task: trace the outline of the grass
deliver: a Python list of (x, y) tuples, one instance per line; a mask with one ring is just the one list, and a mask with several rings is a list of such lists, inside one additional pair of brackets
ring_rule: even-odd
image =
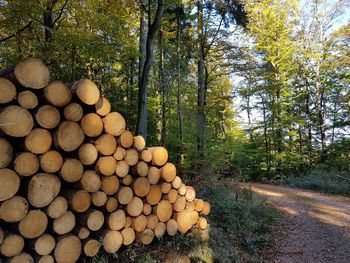
[(270, 242), (270, 226), (278, 217), (278, 213), (248, 189), (239, 190), (237, 187), (235, 190), (230, 187), (219, 185), (201, 193), (203, 198), (210, 201), (212, 206), (212, 211), (208, 218), (209, 224), (209, 228), (203, 231), (196, 230), (186, 235), (177, 234), (175, 237), (165, 237), (161, 240), (155, 240), (150, 246), (145, 246), (138, 244), (122, 248), (118, 253), (111, 255), (107, 255), (101, 251), (98, 256), (85, 262), (103, 263), (112, 262), (118, 262), (153, 263), (157, 262), (182, 263), (188, 262), (189, 258), (190, 262), (219, 263), (244, 262), (262, 262), (260, 258), (260, 251), (269, 246)]
[(291, 186), (313, 190), (326, 193), (350, 196), (350, 174), (347, 172), (339, 172), (334, 170), (330, 170), (332, 171), (320, 169), (315, 169), (305, 176), (288, 178), (283, 182)]

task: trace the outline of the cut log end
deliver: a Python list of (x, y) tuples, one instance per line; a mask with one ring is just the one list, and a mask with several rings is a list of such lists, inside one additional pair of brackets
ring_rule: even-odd
[(29, 111), (23, 107), (17, 106), (7, 106), (0, 114), (0, 127), (3, 132), (8, 135), (14, 137), (23, 137), (28, 135), (31, 131), (33, 127), (34, 123), (33, 118)]
[(47, 67), (41, 60), (33, 58), (27, 58), (18, 63), (15, 68), (14, 73), (17, 80), (23, 86), (28, 88), (39, 89), (43, 88), (49, 83), (50, 73)]
[(11, 102), (16, 96), (17, 95), (16, 88), (14, 84), (8, 80), (3, 78), (0, 78), (0, 104), (3, 104)]

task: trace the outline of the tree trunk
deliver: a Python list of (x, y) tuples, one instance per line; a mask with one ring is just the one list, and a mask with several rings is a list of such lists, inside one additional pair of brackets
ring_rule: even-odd
[(166, 88), (164, 76), (164, 63), (163, 56), (164, 58), (163, 39), (163, 34), (160, 28), (158, 35), (159, 49), (159, 65), (159, 85), (161, 93), (161, 105), (162, 117), (161, 134), (161, 138), (160, 142), (163, 147), (166, 143)]

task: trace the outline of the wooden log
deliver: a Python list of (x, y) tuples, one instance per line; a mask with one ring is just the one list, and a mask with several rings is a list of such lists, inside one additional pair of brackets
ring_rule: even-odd
[(63, 121), (59, 126), (57, 134), (57, 142), (60, 148), (65, 151), (70, 152), (75, 150), (83, 143), (84, 139), (84, 132), (83, 130), (78, 123), (70, 121)]
[(3, 168), (7, 167), (12, 161), (13, 157), (13, 149), (10, 143), (5, 139), (1, 137), (0, 138), (0, 169)]
[(100, 244), (98, 240), (94, 239), (88, 239), (83, 242), (83, 252), (85, 256), (90, 257), (95, 257), (98, 253), (101, 245)]
[(64, 197), (60, 196), (58, 196), (46, 207), (45, 211), (48, 216), (53, 219), (58, 218), (63, 215), (67, 211), (68, 207), (68, 203), (66, 199)]
[(135, 149), (128, 149), (127, 148), (126, 153), (124, 160), (128, 163), (129, 166), (133, 166), (137, 164), (139, 158), (138, 153)]
[(142, 197), (146, 197), (150, 190), (150, 184), (147, 178), (143, 177), (140, 177), (136, 179), (133, 184), (132, 187), (136, 196)]
[(89, 143), (86, 143), (81, 145), (78, 152), (79, 156), (79, 160), (80, 160), (82, 164), (87, 165), (92, 165), (97, 160), (98, 156), (98, 152), (96, 148), (93, 144)]
[(196, 196), (196, 192), (194, 188), (190, 186), (187, 186), (186, 188), (186, 192), (185, 197), (187, 201), (192, 202), (195, 200)]
[(102, 191), (98, 191), (96, 192), (91, 194), (91, 197), (93, 205), (97, 207), (101, 207), (105, 205), (107, 201), (107, 197), (106, 193), (105, 193)]
[(151, 214), (147, 216), (147, 228), (152, 229), (152, 230), (156, 228), (156, 227), (159, 222), (159, 220), (157, 216), (153, 214)]
[(157, 184), (159, 182), (160, 176), (160, 172), (158, 168), (153, 166), (151, 166), (150, 168), (149, 166), (148, 174), (147, 176), (150, 183), (151, 184)]
[(120, 161), (124, 159), (126, 154), (126, 150), (125, 149), (121, 147), (117, 147), (115, 152), (113, 156), (114, 156), (114, 158), (118, 161)]
[(40, 107), (39, 108), (35, 115), (36, 122), (43, 128), (47, 129), (51, 129), (56, 128), (60, 121), (60, 114), (58, 110), (54, 107), (50, 105), (44, 105)]
[(35, 207), (40, 208), (44, 207), (50, 204), (58, 194), (60, 192), (61, 184), (60, 180), (55, 175), (43, 173), (40, 173), (33, 176), (30, 181), (28, 187), (28, 200), (31, 205)]
[(68, 233), (71, 231), (72, 231), (76, 224), (76, 219), (74, 214), (70, 211), (67, 211), (64, 213), (59, 217), (54, 219), (53, 222), (53, 231), (58, 234), (61, 235), (63, 235)]
[(126, 216), (126, 221), (125, 228), (127, 228), (131, 227), (132, 223), (132, 220), (133, 218), (129, 216)]
[(103, 124), (102, 120), (100, 116), (94, 113), (89, 113), (82, 118), (81, 122), (81, 126), (85, 134), (90, 137), (96, 137), (102, 134), (103, 130)]
[(127, 205), (127, 212), (130, 216), (135, 217), (139, 216), (142, 213), (143, 209), (143, 204), (142, 200), (138, 197), (133, 197), (133, 198)]
[(82, 102), (88, 105), (93, 105), (97, 103), (100, 97), (100, 92), (98, 88), (94, 82), (88, 79), (83, 78), (75, 83), (74, 84), (72, 88), (72, 90)]
[(148, 171), (149, 171), (148, 165), (147, 163), (143, 161), (139, 161), (137, 164), (136, 169), (138, 175), (144, 177), (146, 177), (148, 175)]
[(167, 220), (166, 226), (167, 230), (167, 234), (170, 236), (175, 236), (177, 232), (178, 228), (177, 229), (177, 224), (176, 220), (172, 219), (171, 218), (168, 222)]
[(100, 173), (106, 176), (110, 176), (114, 174), (116, 170), (116, 161), (114, 157), (110, 156), (103, 156), (99, 158), (96, 164), (96, 170)]
[(4, 78), (0, 78), (0, 104), (5, 104), (10, 102), (16, 97), (17, 93), (15, 85), (10, 81)]
[(61, 154), (58, 151), (52, 150), (49, 151), (40, 156), (40, 166), (43, 171), (47, 173), (53, 173), (58, 172), (61, 168), (63, 164), (63, 158)]
[(17, 101), (20, 106), (26, 109), (34, 109), (38, 104), (38, 99), (36, 95), (32, 92), (27, 90), (19, 93), (18, 93), (17, 97)]
[(161, 178), (162, 176), (163, 180), (169, 183), (170, 183), (175, 179), (176, 175), (176, 167), (173, 163), (169, 163), (169, 162), (165, 164), (160, 170)]
[(181, 179), (179, 176), (176, 176), (174, 180), (173, 180), (171, 184), (174, 189), (178, 189), (180, 188), (182, 184), (182, 180)]
[(107, 212), (111, 213), (115, 211), (118, 207), (118, 201), (117, 199), (113, 197), (109, 197), (107, 200), (106, 204), (105, 205)]
[(102, 155), (112, 155), (115, 153), (117, 145), (116, 140), (112, 135), (108, 134), (102, 134), (95, 142), (95, 146), (98, 152)]
[(30, 254), (25, 253), (21, 253), (15, 256), (8, 260), (10, 261), (7, 262), (12, 263), (34, 263), (34, 259), (33, 258)]
[(137, 232), (141, 232), (146, 228), (147, 224), (147, 219), (145, 215), (142, 214), (134, 218), (132, 224), (132, 228)]
[(123, 243), (123, 238), (122, 234), (118, 231), (113, 230), (109, 230), (107, 231), (106, 231), (103, 237), (103, 244), (104, 250), (108, 253), (113, 253), (117, 252)]
[(126, 221), (126, 216), (124, 211), (120, 209), (117, 210), (109, 215), (107, 223), (109, 228), (112, 230), (120, 230), (125, 227)]
[(17, 106), (7, 106), (0, 114), (0, 127), (3, 132), (8, 135), (14, 137), (23, 137), (28, 135), (31, 131), (33, 127), (34, 123), (33, 118), (29, 111), (23, 107)]
[(4, 239), (4, 234), (5, 234), (3, 229), (0, 227), (0, 247)]
[(25, 243), (23, 237), (19, 235), (16, 234), (6, 233), (0, 246), (0, 254), (7, 257), (12, 257), (17, 255), (22, 252)]
[(54, 257), (57, 263), (63, 263), (70, 262), (72, 263), (77, 262), (80, 256), (81, 252), (81, 242), (79, 238), (73, 235), (68, 235), (60, 238), (57, 243), (54, 252)]
[(161, 186), (162, 193), (165, 194), (169, 193), (171, 189), (172, 185), (170, 183), (164, 182), (163, 182)]
[(122, 178), (126, 176), (127, 174), (128, 176), (129, 170), (129, 166), (127, 162), (122, 160), (123, 161), (118, 161), (116, 165), (116, 175)]
[(188, 210), (184, 210), (179, 213), (176, 214), (176, 219), (178, 227), (178, 229), (182, 234), (186, 234), (192, 227), (193, 226), (192, 221), (192, 212)]
[(79, 160), (75, 159), (70, 158), (66, 159), (65, 160), (60, 171), (60, 175), (64, 181), (71, 183), (78, 182), (81, 178), (83, 174), (84, 170), (84, 168), (82, 164)]
[(138, 151), (142, 151), (145, 147), (146, 143), (144, 138), (140, 135), (138, 135), (134, 137), (134, 142), (133, 147)]
[(168, 151), (163, 147), (152, 147), (148, 148), (152, 153), (152, 164), (158, 166), (163, 166), (168, 160)]
[(177, 190), (173, 189), (171, 189), (167, 195), (167, 199), (170, 203), (174, 204), (178, 198), (178, 195)]
[(89, 237), (90, 233), (90, 231), (87, 227), (83, 227), (80, 226), (76, 227), (73, 231), (73, 233), (77, 233), (76, 234), (79, 238), (79, 239), (83, 240)]
[(0, 201), (4, 201), (11, 198), (12, 197), (16, 194), (19, 188), (20, 184), (20, 179), (18, 175), (13, 171), (7, 168), (3, 168), (5, 169), (0, 169), (0, 186), (1, 184), (0, 191)]
[(151, 214), (152, 212), (152, 206), (150, 204), (146, 203), (144, 203), (143, 208), (143, 214), (147, 216)]
[(38, 59), (34, 58), (26, 58), (17, 64), (15, 68), (14, 73), (16, 80), (23, 86), (28, 88), (39, 89), (43, 88), (49, 83), (50, 73), (47, 67), (43, 62)]
[(178, 190), (178, 193), (183, 196), (185, 196), (187, 191), (187, 187), (183, 182), (182, 184)]
[(96, 171), (90, 170), (86, 170), (83, 174), (78, 185), (79, 185), (79, 188), (91, 193), (97, 192), (100, 188), (102, 183), (101, 180), (100, 175), (95, 172)]
[(151, 185), (148, 193), (146, 198), (148, 203), (151, 205), (155, 205), (159, 203), (162, 197), (162, 193), (161, 186), (157, 185)]
[(126, 149), (131, 147), (133, 145), (134, 141), (134, 137), (132, 133), (128, 130), (126, 130), (119, 136), (119, 140), (118, 141), (121, 146)]
[(201, 212), (204, 207), (204, 201), (201, 199), (195, 199), (194, 204), (195, 202), (195, 209), (197, 212)]
[(156, 214), (161, 222), (166, 222), (171, 218), (173, 211), (172, 205), (169, 201), (165, 200), (161, 200), (156, 207)]
[[(23, 152), (18, 155), (14, 161), (14, 169), (19, 175), (24, 176), (31, 176), (36, 173), (39, 169), (40, 166), (38, 157), (34, 154), (30, 152)], [(0, 155), (0, 159), (4, 157)]]
[(119, 136), (125, 131), (126, 127), (126, 123), (124, 118), (120, 113), (116, 112), (112, 112), (103, 118), (104, 128), (106, 132), (114, 136)]
[(123, 239), (123, 245), (126, 245), (127, 246), (132, 244), (135, 240), (136, 234), (135, 236), (135, 231), (131, 228), (126, 228), (121, 231), (121, 232)]
[(129, 174), (127, 175), (123, 178), (122, 179), (122, 183), (127, 186), (131, 185), (133, 181), (133, 179), (131, 175)]
[(36, 257), (36, 261), (34, 262), (41, 263), (54, 263), (54, 259), (53, 256), (49, 255), (44, 255), (46, 256), (40, 256)]
[(83, 108), (77, 103), (69, 103), (64, 109), (63, 113), (66, 120), (71, 121), (77, 122), (81, 120), (83, 116)]
[(208, 224), (206, 219), (203, 217), (199, 217), (198, 221), (196, 225), (196, 227), (202, 230), (206, 229)]
[(89, 207), (91, 203), (91, 199), (90, 195), (87, 191), (83, 190), (69, 190), (64, 193), (64, 197), (65, 196), (67, 200), (69, 205), (73, 211), (75, 211), (79, 213), (85, 212)]
[(185, 209), (187, 210), (194, 211), (195, 210), (195, 206), (196, 206), (194, 202), (188, 202), (187, 200)]
[(152, 152), (146, 149), (145, 149), (141, 151), (140, 155), (140, 159), (147, 163), (151, 161), (152, 159)]
[(53, 250), (55, 248), (56, 242), (53, 236), (49, 234), (45, 233), (38, 238), (34, 240), (31, 242), (33, 245), (34, 251), (39, 255), (43, 256), (45, 255), (49, 255)]
[(25, 139), (25, 147), (31, 152), (35, 154), (42, 154), (48, 151), (50, 148), (52, 144), (52, 138), (50, 133), (48, 130), (40, 128), (36, 128), (31, 131)]
[(149, 245), (153, 240), (155, 235), (153, 231), (154, 230), (148, 229), (144, 229), (146, 230), (142, 231), (139, 237), (140, 242), (145, 245)]
[(85, 226), (90, 230), (93, 231), (97, 231), (101, 229), (103, 225), (105, 220), (104, 215), (102, 212), (96, 209), (89, 209), (89, 210), (85, 212), (81, 215), (79, 217), (79, 223)]
[(50, 82), (44, 89), (44, 93), (43, 91), (44, 96), (48, 102), (57, 107), (67, 106), (66, 105), (71, 102), (72, 95), (70, 90), (63, 82), (59, 81), (52, 81), (54, 82)]
[(105, 177), (106, 176), (102, 177), (102, 181), (101, 190), (107, 194), (108, 195), (114, 195), (118, 191), (120, 184), (119, 179), (115, 176), (111, 176)]
[(192, 211), (192, 215), (191, 216), (192, 220), (192, 224), (195, 225), (196, 225), (199, 219), (199, 213), (196, 211)]
[(132, 201), (133, 197), (133, 192), (131, 188), (126, 186), (122, 187), (121, 186), (118, 192), (117, 197), (117, 198), (120, 204), (125, 205), (129, 204)]
[(163, 237), (166, 232), (166, 224), (162, 222), (159, 222), (155, 228), (154, 230), (155, 236), (159, 239)]
[(183, 196), (178, 196), (177, 200), (176, 201), (173, 205), (173, 207), (174, 211), (179, 212), (183, 211), (185, 209), (186, 205), (186, 198)]
[(48, 224), (48, 219), (45, 213), (40, 210), (30, 210), (24, 218), (19, 222), (18, 227), (20, 233), (23, 237), (31, 239), (36, 238), (42, 235), (46, 229)]
[(21, 220), (25, 217), (28, 212), (28, 203), (26, 199), (20, 196), (13, 196), (13, 197), (3, 202), (0, 206), (0, 217), (3, 221), (8, 222), (17, 222)]
[(203, 207), (202, 212), (201, 210), (200, 214), (205, 216), (208, 215), (209, 215), (211, 208), (211, 207), (210, 203), (205, 201)]
[(95, 107), (96, 113), (100, 115), (101, 116), (105, 116), (109, 114), (111, 110), (111, 105), (109, 101), (104, 97), (100, 97), (98, 101), (95, 105)]

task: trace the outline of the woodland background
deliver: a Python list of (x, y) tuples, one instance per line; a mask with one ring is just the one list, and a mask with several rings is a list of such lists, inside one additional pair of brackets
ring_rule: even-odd
[[(349, 92), (350, 72), (350, 42), (349, 3), (345, 1), (233, 0), (200, 0), (196, 1), (176, 0), (139, 1), (127, 0), (16, 0), (6, 1), (0, 0), (0, 68), (5, 69), (27, 56), (40, 58), (48, 64), (53, 75), (51, 79), (59, 79), (69, 84), (85, 76), (94, 80), (113, 104), (113, 109), (123, 114), (131, 130), (146, 136), (148, 145), (165, 145), (171, 154), (171, 159), (179, 165), (183, 174), (193, 180), (210, 177), (231, 177), (258, 180), (279, 180), (322, 171), (347, 172), (350, 168)], [(322, 177), (324, 173), (316, 173), (317, 177)]]

